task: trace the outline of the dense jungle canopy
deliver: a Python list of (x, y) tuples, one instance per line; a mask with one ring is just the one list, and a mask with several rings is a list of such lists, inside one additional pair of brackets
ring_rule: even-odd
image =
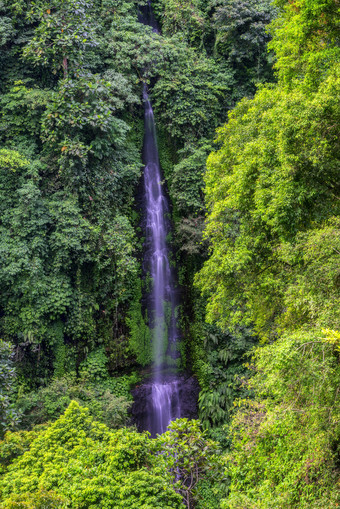
[[(331, 509), (340, 506), (340, 343), (339, 4), (331, 0), (145, 0), (0, 0), (0, 508), (143, 509)], [(200, 386), (197, 420), (178, 419), (156, 440), (135, 430), (131, 418), (132, 389), (141, 383), (152, 362), (152, 341), (144, 296), (153, 282), (143, 271), (143, 245), (141, 176), (144, 127), (142, 86), (146, 83), (156, 119), (159, 156), (171, 209), (170, 260), (177, 273), (181, 303), (177, 312), (181, 331), (179, 369), (196, 377)], [(150, 3), (159, 31), (140, 22), (140, 12)]]

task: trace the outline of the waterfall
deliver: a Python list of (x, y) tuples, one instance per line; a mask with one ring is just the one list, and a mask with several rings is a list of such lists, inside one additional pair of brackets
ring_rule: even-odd
[[(181, 412), (179, 396), (179, 379), (175, 374), (164, 373), (164, 369), (171, 367), (176, 368), (179, 355), (177, 350), (179, 336), (176, 317), (176, 296), (174, 276), (169, 261), (169, 252), (166, 240), (167, 236), (170, 232), (169, 207), (167, 197), (163, 189), (161, 170), (159, 160), (154, 114), (148, 93), (147, 85), (144, 83), (143, 92), (145, 130), (144, 135), (143, 161), (145, 166), (144, 173), (145, 237), (145, 248), (144, 267), (147, 277), (151, 279), (151, 289), (147, 295), (147, 306), (152, 334), (153, 360), (153, 373), (151, 381), (150, 400), (148, 404), (148, 429), (152, 436), (165, 432), (170, 421), (181, 416)], [(152, 27), (154, 32), (158, 32), (157, 25), (149, 2), (142, 11), (140, 15), (141, 22)]]
[[(145, 234), (143, 271), (145, 276), (147, 289), (144, 294), (150, 327), (152, 334), (153, 359), (152, 374), (133, 390), (134, 400), (132, 411), (133, 418), (139, 431), (148, 430), (152, 437), (165, 432), (170, 422), (178, 418), (197, 419), (198, 381), (188, 373), (178, 371), (180, 358), (179, 347), (180, 340), (176, 312), (178, 301), (176, 289), (176, 279), (170, 264), (167, 237), (171, 232), (170, 211), (167, 195), (162, 180), (162, 173), (159, 160), (154, 114), (147, 87), (144, 83), (143, 90), (144, 118), (144, 134), (143, 157), (144, 170), (143, 181), (143, 222)], [(139, 17), (140, 22), (151, 27), (157, 38), (159, 30), (150, 2), (140, 8)], [(145, 69), (146, 75), (149, 69)]]
[(166, 237), (170, 230), (168, 201), (163, 189), (157, 144), (154, 116), (146, 85), (144, 85), (143, 94), (145, 122), (144, 143), (143, 157), (145, 166), (144, 171), (144, 191), (146, 234), (145, 265), (148, 269), (152, 283), (152, 288), (147, 297), (152, 331), (153, 354), (154, 368), (152, 381), (151, 400), (148, 405), (149, 411), (149, 430), (153, 436), (165, 431), (170, 421), (181, 416), (178, 392), (178, 382), (176, 378), (163, 375), (163, 368), (169, 366), (176, 366), (179, 355), (177, 351), (178, 331), (176, 320), (176, 294), (173, 274), (169, 261), (169, 253), (166, 241)]

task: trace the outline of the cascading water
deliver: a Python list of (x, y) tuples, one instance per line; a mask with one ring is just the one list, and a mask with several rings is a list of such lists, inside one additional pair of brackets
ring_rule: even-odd
[[(178, 417), (197, 418), (197, 404), (199, 389), (197, 380), (188, 373), (179, 371), (180, 355), (179, 351), (180, 341), (176, 312), (178, 303), (178, 294), (176, 288), (176, 278), (169, 262), (169, 251), (166, 238), (171, 231), (169, 206), (165, 187), (162, 183), (162, 174), (160, 166), (153, 109), (149, 97), (146, 83), (143, 88), (144, 114), (145, 125), (144, 136), (143, 162), (145, 166), (143, 184), (143, 210), (145, 234), (143, 271), (147, 282), (151, 280), (150, 291), (145, 291), (146, 305), (152, 338), (153, 354), (153, 367), (151, 375), (133, 390), (134, 400), (131, 413), (139, 431), (148, 430), (152, 437), (165, 432), (170, 422)], [(139, 21), (151, 28), (157, 38), (160, 32), (149, 1), (140, 9)], [(147, 74), (149, 69), (145, 69), (145, 82)]]
[(146, 229), (146, 240), (145, 263), (152, 279), (152, 290), (148, 296), (148, 307), (152, 332), (154, 371), (152, 381), (151, 399), (148, 405), (148, 428), (152, 436), (165, 432), (170, 421), (181, 416), (178, 381), (174, 375), (169, 379), (169, 375), (163, 375), (163, 369), (167, 366), (176, 365), (178, 332), (176, 321), (176, 294), (173, 276), (169, 261), (169, 254), (166, 242), (166, 238), (170, 227), (167, 218), (169, 211), (167, 199), (163, 191), (153, 110), (148, 95), (147, 86), (144, 85), (143, 95), (145, 122), (144, 145), (144, 186)]

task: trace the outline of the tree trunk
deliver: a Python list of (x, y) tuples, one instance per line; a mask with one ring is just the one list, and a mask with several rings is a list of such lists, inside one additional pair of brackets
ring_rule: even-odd
[(67, 77), (68, 71), (68, 60), (66, 56), (63, 59), (63, 65), (62, 63), (64, 74), (64, 79), (68, 78)]

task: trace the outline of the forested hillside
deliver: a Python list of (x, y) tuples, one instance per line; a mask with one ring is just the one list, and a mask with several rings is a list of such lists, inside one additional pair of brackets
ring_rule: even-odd
[[(334, 0), (135, 0), (0, 0), (0, 435), (0, 508), (84, 508), (311, 509), (332, 509), (340, 504), (340, 365), (339, 72), (338, 3)], [(131, 417), (132, 389), (142, 383), (152, 364), (152, 337), (145, 297), (153, 282), (144, 268), (145, 233), (143, 227), (142, 159), (144, 130), (142, 90), (145, 83), (154, 109), (164, 188), (171, 202), (170, 261), (179, 283), (180, 369), (199, 381), (198, 420), (179, 419), (171, 424), (168, 432), (153, 440), (135, 429)], [(143, 22), (142, 13), (153, 9), (152, 27)]]

